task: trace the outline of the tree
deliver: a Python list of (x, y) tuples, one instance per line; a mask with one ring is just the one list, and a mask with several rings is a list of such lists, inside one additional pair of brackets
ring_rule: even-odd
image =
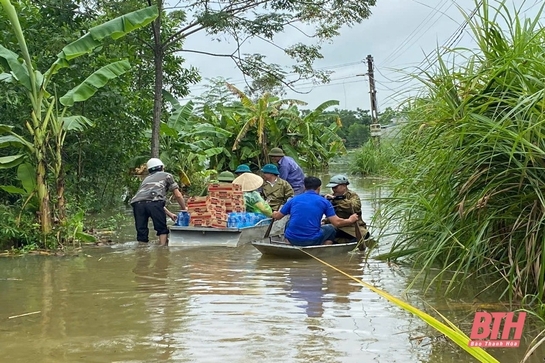
[(330, 159), (346, 152), (346, 150), (338, 133), (342, 125), (341, 119), (335, 114), (324, 113), (326, 109), (339, 104), (338, 100), (330, 100), (324, 102), (315, 109), (305, 114), (294, 122), (292, 121), (287, 133), (290, 137), (290, 144), (276, 143), (294, 155), (301, 165), (313, 170), (316, 170), (327, 166)]
[[(342, 26), (350, 26), (359, 23), (370, 16), (370, 6), (375, 5), (375, 0), (323, 0), (319, 1), (281, 0), (217, 0), (212, 7), (208, 0), (180, 1), (167, 13), (164, 0), (146, 0), (150, 6), (154, 2), (160, 11), (152, 26), (152, 41), (144, 43), (153, 51), (155, 70), (153, 119), (151, 141), (151, 156), (159, 157), (159, 135), (163, 105), (162, 92), (164, 88), (164, 57), (184, 52), (189, 52), (232, 59), (247, 80), (252, 92), (261, 89), (271, 89), (280, 84), (292, 88), (297, 81), (303, 79), (311, 79), (324, 82), (328, 80), (328, 72), (312, 69), (313, 62), (322, 57), (320, 53), (320, 44), (329, 41), (337, 35)], [(183, 47), (183, 41), (197, 32), (205, 32), (215, 39), (228, 39), (235, 44), (233, 51), (227, 54), (211, 53), (198, 49), (187, 49)], [(264, 54), (245, 54), (242, 45), (250, 39), (260, 39), (281, 50), (294, 61), (290, 68), (284, 68), (277, 64), (268, 63)], [(275, 43), (275, 36), (290, 28), (297, 29), (316, 43), (298, 43), (284, 48)], [(126, 3), (113, 0), (109, 2), (119, 5)], [(306, 30), (298, 29), (298, 25), (306, 26)], [(290, 73), (296, 74), (296, 78), (290, 77)]]
[(390, 107), (387, 107), (386, 109), (379, 114), (379, 123), (382, 125), (386, 125), (390, 124), (395, 121), (395, 119), (399, 117), (401, 114), (401, 112), (396, 111)]
[(355, 123), (348, 128), (348, 130), (345, 144), (347, 147), (351, 147), (353, 148), (358, 147), (364, 144), (369, 138), (370, 131), (369, 130), (369, 126), (365, 126), (361, 124)]
[[(26, 140), (25, 136), (13, 131), (13, 126), (0, 124), (0, 131), (9, 135), (2, 137), (1, 144), (21, 146), (25, 152), (0, 158), (1, 167), (14, 167), (28, 160), (35, 171), (36, 182), (35, 186), (38, 197), (40, 225), (43, 235), (48, 234), (51, 230), (50, 188), (48, 184), (48, 170), (53, 169), (57, 190), (57, 197), (61, 197), (57, 206), (63, 209), (62, 198), (63, 187), (62, 180), (62, 157), (61, 152), (67, 131), (78, 129), (90, 122), (82, 116), (69, 114), (69, 108), (77, 102), (85, 101), (108, 82), (127, 71), (131, 67), (126, 60), (111, 63), (99, 69), (80, 84), (59, 98), (55, 92), (51, 93), (47, 91), (54, 75), (70, 65), (70, 61), (91, 52), (98, 47), (105, 38), (117, 39), (129, 32), (150, 23), (157, 15), (157, 7), (151, 7), (130, 13), (93, 28), (81, 38), (64, 47), (48, 70), (43, 74), (35, 68), (15, 8), (9, 0), (0, 0), (0, 4), (13, 28), (23, 59), (22, 64), (17, 54), (0, 45), (0, 65), (5, 72), (0, 75), (0, 80), (19, 83), (25, 92), (31, 105), (30, 119), (24, 122), (32, 141)], [(64, 215), (62, 209), (60, 215)]]
[(337, 130), (337, 134), (344, 140), (346, 147), (352, 148), (362, 146), (370, 137), (369, 125), (371, 124), (371, 117), (368, 110), (364, 110), (359, 108), (356, 110), (351, 110), (337, 109), (325, 112), (325, 114), (337, 117), (340, 119), (342, 126)]
[(232, 135), (229, 132), (213, 125), (193, 115), (194, 103), (191, 101), (182, 106), (169, 94), (165, 94), (172, 104), (173, 111), (167, 122), (162, 122), (160, 127), (162, 152), (161, 150), (160, 159), (169, 167), (169, 171), (178, 175), (181, 182), (189, 182), (187, 174), (192, 175), (202, 170), (207, 162), (211, 158), (221, 153), (224, 149), (221, 145), (222, 143), (216, 139)]

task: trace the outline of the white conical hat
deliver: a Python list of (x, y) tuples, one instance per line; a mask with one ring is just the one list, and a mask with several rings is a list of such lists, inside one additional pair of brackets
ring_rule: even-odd
[(263, 179), (259, 176), (255, 174), (251, 173), (244, 173), (233, 180), (232, 183), (241, 185), (242, 189), (243, 192), (252, 191), (257, 189), (263, 185)]

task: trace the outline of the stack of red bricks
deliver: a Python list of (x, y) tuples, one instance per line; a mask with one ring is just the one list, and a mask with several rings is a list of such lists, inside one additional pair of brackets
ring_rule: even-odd
[(190, 226), (203, 227), (227, 228), (227, 215), (232, 212), (245, 212), (245, 207), (243, 193), (240, 185), (234, 184), (210, 184), (208, 188), (208, 197), (192, 197), (187, 202), (187, 209), (191, 216), (190, 222)]

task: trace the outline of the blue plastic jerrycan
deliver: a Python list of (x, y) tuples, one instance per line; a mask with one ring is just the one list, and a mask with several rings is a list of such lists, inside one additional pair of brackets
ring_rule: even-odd
[(178, 226), (189, 226), (190, 218), (190, 214), (186, 211), (182, 211), (178, 213), (178, 218), (176, 224)]

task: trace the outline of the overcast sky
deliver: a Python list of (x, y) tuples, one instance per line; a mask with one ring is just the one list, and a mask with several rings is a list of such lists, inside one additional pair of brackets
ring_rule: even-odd
[[(335, 38), (332, 43), (323, 46), (322, 51), (324, 58), (315, 63), (316, 68), (334, 70), (329, 84), (312, 85), (307, 81), (301, 81), (297, 89), (305, 94), (289, 92), (286, 97), (299, 99), (307, 102), (310, 109), (328, 100), (335, 99), (340, 102), (339, 108), (345, 109), (370, 108), (368, 77), (356, 75), (367, 73), (366, 55), (372, 55), (375, 63), (375, 79), (379, 112), (389, 106), (395, 107), (415, 89), (415, 82), (400, 81), (411, 67), (426, 65), (425, 61), (426, 55), (431, 55), (438, 46), (451, 45), (463, 47), (474, 47), (468, 26), (460, 31), (464, 24), (464, 17), (460, 8), (469, 13), (475, 8), (475, 0), (377, 0), (377, 6), (373, 7), (371, 17), (355, 27), (341, 29), (341, 35)], [(231, 60), (188, 53), (184, 53), (187, 62), (200, 70), (203, 79), (221, 77), (228, 79), (242, 90), (245, 85), (241, 73), (234, 65)], [(193, 35), (187, 39), (184, 48), (229, 53), (233, 48), (233, 43), (213, 41), (203, 33)], [(285, 63), (285, 59), (280, 50), (260, 41), (253, 41), (243, 50), (248, 53), (262, 53), (275, 62)], [(275, 41), (285, 46), (300, 41), (309, 41), (295, 31), (289, 31), (276, 37)], [(540, 0), (527, 0), (523, 7), (529, 15), (535, 14), (539, 7)], [(189, 98), (200, 95), (204, 90), (202, 83), (191, 87), (192, 92)], [(520, 6), (522, 0), (511, 0), (507, 3), (515, 2)]]

